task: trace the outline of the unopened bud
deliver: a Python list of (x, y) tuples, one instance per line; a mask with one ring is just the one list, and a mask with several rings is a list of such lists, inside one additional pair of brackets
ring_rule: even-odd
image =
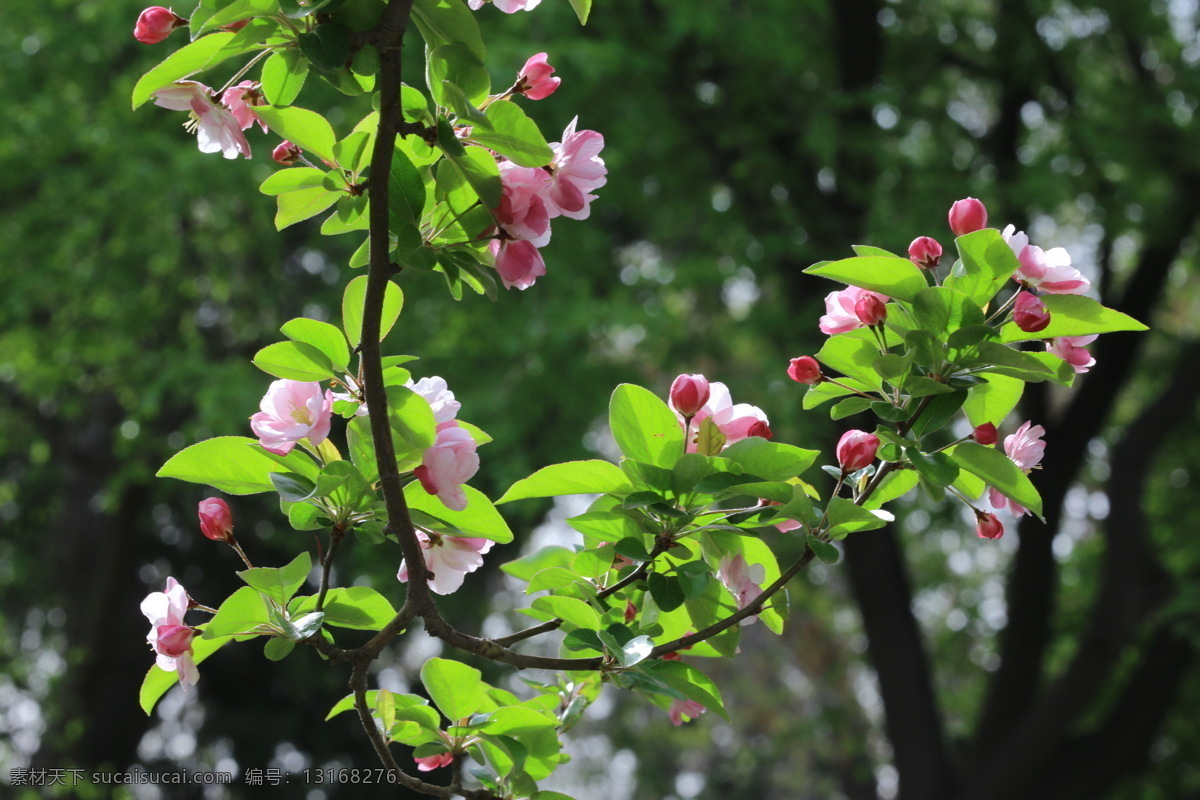
[(922, 236), (913, 240), (908, 249), (909, 258), (915, 265), (924, 270), (935, 269), (939, 264), (943, 251), (941, 245), (933, 238), (926, 236)]
[(799, 383), (813, 385), (823, 382), (824, 378), (819, 364), (812, 356), (803, 356), (792, 359), (787, 372), (790, 378)]
[(976, 510), (977, 524), (976, 528), (977, 534), (980, 538), (993, 539), (1001, 538), (1004, 532), (1003, 525), (994, 513), (985, 512)]
[(844, 473), (850, 473), (855, 472), (871, 464), (874, 459), (880, 443), (878, 437), (874, 434), (859, 430), (849, 430), (841, 437), (836, 448), (836, 455)]
[(871, 326), (882, 323), (887, 318), (887, 310), (886, 303), (882, 301), (874, 294), (864, 294), (855, 304), (854, 310), (857, 317), (864, 325)]
[(212, 540), (229, 543), (233, 538), (232, 532), (233, 526), (231, 511), (226, 503), (221, 498), (212, 497), (199, 502), (198, 511), (201, 529), (204, 536)]
[(670, 390), (670, 401), (674, 409), (685, 417), (693, 417), (701, 410), (708, 401), (710, 396), (710, 390), (709, 383), (703, 375), (697, 374), (692, 375), (681, 374), (674, 381)]
[(747, 437), (759, 437), (768, 440), (772, 439), (773, 433), (768, 424), (762, 420), (756, 420), (750, 427), (747, 433)]
[(630, 623), (637, 617), (637, 611), (636, 607), (632, 601), (627, 601), (627, 604), (624, 610), (624, 623)]
[(302, 150), (296, 145), (290, 141), (284, 140), (273, 150), (272, 155), (273, 160), (278, 163), (285, 166), (290, 166), (294, 164), (299, 160)]
[(976, 443), (986, 446), (994, 445), (998, 439), (998, 434), (996, 426), (992, 423), (988, 422), (976, 427), (972, 433), (972, 437)]
[(147, 8), (141, 12), (135, 25), (134, 37), (140, 42), (146, 44), (156, 44), (166, 39), (175, 28), (187, 25), (187, 21), (169, 9), (157, 6)]
[(1023, 331), (1029, 333), (1034, 333), (1042, 331), (1050, 324), (1051, 314), (1041, 299), (1029, 292), (1022, 291), (1018, 293), (1014, 304), (1013, 319), (1017, 326)]
[(948, 216), (949, 225), (955, 236), (960, 236), (983, 229), (987, 226), (987, 211), (983, 203), (977, 199), (968, 197), (955, 202), (950, 209)]

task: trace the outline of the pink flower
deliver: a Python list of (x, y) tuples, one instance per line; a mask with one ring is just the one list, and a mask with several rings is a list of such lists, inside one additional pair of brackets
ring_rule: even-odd
[(815, 385), (822, 382), (824, 378), (819, 364), (812, 356), (802, 356), (791, 360), (787, 373), (794, 381), (809, 385)]
[(694, 417), (710, 398), (710, 384), (702, 374), (681, 374), (673, 381), (669, 394), (669, 402), (672, 408), (685, 417)]
[(949, 225), (956, 237), (980, 230), (987, 226), (987, 211), (983, 203), (977, 199), (968, 197), (955, 202), (950, 209), (948, 216)]
[(590, 204), (596, 197), (588, 193), (606, 184), (607, 169), (599, 154), (604, 145), (603, 135), (591, 130), (576, 131), (577, 117), (564, 130), (562, 143), (551, 143), (555, 159), (544, 169), (551, 175), (551, 183), (544, 197), (551, 218), (562, 215), (577, 220), (586, 219), (590, 214)]
[(545, 263), (537, 247), (530, 241), (500, 238), (489, 241), (489, 248), (495, 260), (495, 267), (505, 287), (523, 290), (533, 285), (538, 278), (546, 274)]
[[(531, 10), (539, 4), (542, 0), (492, 0), (493, 4), (497, 8), (505, 13), (513, 13), (523, 10)], [(468, 0), (469, 7), (473, 10), (477, 10), (484, 5), (485, 0)]]
[(1085, 347), (1090, 344), (1097, 338), (1096, 334), (1072, 337), (1059, 337), (1049, 340), (1046, 346), (1048, 351), (1071, 364), (1077, 374), (1087, 373), (1096, 362), (1089, 352)]
[(876, 298), (880, 303), (886, 303), (889, 298), (884, 295), (866, 290), (859, 287), (851, 286), (843, 290), (830, 293), (825, 299), (826, 315), (820, 318), (819, 327), (822, 332), (831, 335), (843, 333), (862, 327), (866, 324), (857, 314), (857, 307), (860, 300), (868, 296)]
[[(427, 569), (433, 575), (428, 581), (429, 586), (435, 593), (446, 595), (454, 592), (462, 586), (466, 574), (476, 570), (483, 565), (483, 555), (489, 551), (495, 542), (480, 538), (439, 535), (430, 536), (418, 530)], [(406, 582), (410, 579), (406, 562), (402, 561), (397, 576), (399, 581)]]
[(205, 537), (215, 541), (229, 542), (233, 539), (232, 532), (233, 526), (231, 510), (223, 499), (211, 497), (201, 501), (198, 506), (198, 514), (202, 532)]
[(859, 430), (850, 430), (842, 435), (836, 448), (836, 455), (844, 473), (850, 473), (855, 472), (871, 464), (874, 459), (880, 443), (877, 435)]
[(454, 420), (461, 407), (453, 392), (449, 391), (447, 382), (439, 376), (426, 377), (414, 382), (410, 379), (405, 385), (426, 400), (429, 404), (434, 415), (435, 422), (439, 425)]
[(454, 760), (454, 753), (447, 752), (431, 756), (414, 758), (419, 771), (428, 772), (444, 766), (449, 766)]
[(134, 37), (140, 42), (146, 44), (156, 44), (166, 39), (175, 28), (187, 25), (187, 21), (170, 10), (159, 6), (151, 6), (141, 12), (135, 26)]
[[(1041, 438), (1046, 434), (1042, 426), (1031, 426), (1031, 421), (1025, 421), (1015, 433), (1005, 438), (1004, 447), (1007, 456), (1021, 469), (1027, 473), (1038, 466), (1044, 455), (1046, 444)], [(989, 502), (995, 510), (1001, 510), (1007, 506), (1016, 517), (1029, 513), (1024, 507), (1006, 497), (994, 488), (989, 488)]]
[[(762, 594), (761, 584), (765, 578), (765, 569), (762, 564), (749, 565), (742, 554), (723, 556), (718, 565), (717, 578), (733, 596), (739, 609), (745, 608), (748, 604)], [(757, 614), (741, 619), (741, 626), (751, 625), (757, 618)]]
[(687, 699), (682, 700), (674, 699), (668, 711), (669, 717), (673, 725), (680, 726), (686, 721), (690, 722), (698, 718), (703, 713), (707, 710), (701, 704), (693, 700)]
[(521, 167), (505, 160), (499, 164), (502, 187), (502, 196), (500, 204), (494, 211), (495, 218), (510, 238), (529, 241), (539, 248), (546, 245), (550, 239), (550, 214), (544, 198), (549, 189), (551, 178), (544, 169)]
[(279, 164), (286, 166), (294, 165), (300, 158), (303, 151), (296, 145), (290, 141), (284, 140), (272, 151), (272, 159)]
[(1038, 246), (1028, 245), (1022, 249), (1018, 256), (1020, 267), (1013, 278), (1028, 286), (1052, 294), (1084, 294), (1091, 284), (1078, 270), (1071, 266), (1071, 257), (1065, 249), (1060, 247), (1044, 251)]
[(333, 394), (329, 389), (322, 394), (320, 383), (280, 379), (272, 383), (260, 403), (260, 411), (250, 418), (252, 431), (258, 437), (263, 448), (279, 455), (287, 455), (296, 443), (306, 438), (314, 445), (319, 445), (330, 433)]
[(226, 159), (236, 158), (239, 154), (250, 158), (250, 148), (237, 119), (227, 110), (212, 99), (212, 90), (202, 84), (192, 81), (180, 81), (152, 92), (156, 105), (173, 110), (190, 111), (190, 121), (184, 127), (196, 130), (198, 147), (204, 153), (221, 152)]
[(253, 110), (254, 106), (266, 105), (266, 101), (258, 82), (245, 80), (225, 90), (221, 97), (221, 102), (235, 118), (243, 131), (250, 127), (257, 122), (264, 133), (268, 131), (267, 125), (256, 114)]
[(1013, 319), (1015, 323), (1022, 331), (1032, 333), (1044, 330), (1049, 324), (1051, 320), (1051, 315), (1044, 302), (1030, 292), (1021, 291), (1016, 295), (1013, 311)]
[(998, 439), (998, 434), (996, 426), (992, 423), (988, 422), (977, 427), (973, 430), (972, 437), (974, 441), (981, 445), (988, 446), (995, 444)]
[(1016, 231), (1015, 226), (1009, 223), (1002, 232), (1002, 238), (1010, 247), (1018, 258), (1025, 247), (1029, 246), (1029, 240), (1027, 235), (1023, 232)]
[(998, 539), (1002, 537), (1004, 529), (1002, 524), (995, 514), (976, 510), (977, 524), (976, 529), (978, 537), (989, 539)]
[(182, 621), (191, 603), (188, 593), (172, 576), (166, 580), (165, 592), (152, 592), (142, 602), (140, 608), (152, 626), (147, 639), (157, 655), (156, 662), (163, 671), (177, 671), (180, 685), (186, 691), (198, 681), (198, 670), (193, 657), (191, 643), (195, 632)]
[(446, 507), (460, 512), (466, 508), (467, 498), (461, 486), (478, 472), (479, 462), (475, 441), (469, 433), (452, 422), (439, 424), (435, 443), (423, 452), (421, 465), (414, 470), (414, 474), (428, 493), (437, 496)]
[(519, 73), (514, 89), (515, 93), (520, 93), (532, 100), (544, 99), (554, 92), (560, 85), (562, 79), (550, 76), (555, 70), (547, 61), (547, 53), (539, 53), (529, 58)]
[[(764, 412), (757, 407), (747, 404), (733, 404), (728, 388), (722, 382), (710, 382), (709, 387), (709, 397), (707, 401), (694, 416), (692, 422), (692, 430), (699, 430), (699, 424), (709, 417), (726, 438), (726, 447), (751, 436), (760, 436), (770, 438), (769, 422)], [(684, 425), (684, 415), (669, 401), (668, 405), (675, 411), (682, 428)], [(688, 452), (696, 452), (696, 444), (693, 438), (688, 441)]]
[(939, 264), (943, 251), (941, 245), (933, 238), (926, 236), (921, 236), (911, 242), (908, 249), (909, 258), (915, 265), (924, 270), (935, 269)]

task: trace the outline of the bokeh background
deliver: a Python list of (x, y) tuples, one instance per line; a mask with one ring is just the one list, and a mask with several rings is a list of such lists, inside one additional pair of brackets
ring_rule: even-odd
[[(609, 180), (586, 223), (556, 223), (546, 276), (527, 292), (451, 301), (439, 274), (403, 274), (408, 303), (387, 347), (423, 356), (415, 374), (445, 376), (469, 419), (494, 435), (475, 485), (492, 496), (545, 463), (604, 455), (606, 398), (620, 381), (664, 391), (677, 372), (702, 372), (768, 412), (778, 440), (828, 449), (839, 431), (822, 413), (800, 411), (801, 390), (783, 375), (789, 358), (817, 349), (823, 296), (835, 287), (800, 270), (862, 241), (900, 252), (919, 234), (951, 244), (945, 210), (963, 195), (983, 198), (997, 227), (1012, 222), (1045, 247), (1066, 245), (1103, 302), (1152, 324), (1152, 333), (1104, 335), (1093, 349), (1099, 364), (1069, 391), (1030, 386), (1018, 415), (1047, 427), (1048, 455), (1035, 479), (1046, 500), (1047, 524), (1027, 520), (999, 541), (979, 541), (961, 511), (917, 496), (899, 504), (896, 525), (847, 540), (840, 564), (812, 567), (792, 588), (792, 623), (781, 638), (751, 627), (740, 658), (714, 667), (734, 722), (705, 717), (681, 730), (636, 696), (607, 693), (572, 735), (573, 760), (557, 785), (584, 798), (1102, 798), (1149, 800), (1200, 797), (1200, 627), (1197, 394), (1200, 383), (1196, 236), (1200, 183), (1200, 40), (1196, 0), (706, 0), (600, 0), (583, 30), (563, 0), (547, 0), (531, 14), (478, 11), (497, 85), (535, 52), (547, 50), (564, 84), (550, 100), (525, 104), (551, 138), (573, 118), (605, 135)], [(357, 237), (322, 238), (314, 221), (275, 233), (272, 202), (255, 188), (270, 173), (273, 138), (253, 132), (250, 162), (200, 154), (171, 111), (128, 107), (132, 83), (176, 45), (141, 46), (129, 35), (140, 6), (128, 0), (5, 0), (0, 11), (0, 795), (14, 768), (231, 770), (235, 784), (220, 788), (78, 786), (24, 790), (29, 797), (396, 797), (377, 787), (303, 784), (304, 768), (377, 766), (353, 718), (322, 722), (348, 677), (306, 650), (269, 665), (256, 642), (227, 648), (205, 664), (197, 692), (168, 694), (151, 718), (137, 708), (136, 691), (151, 661), (138, 601), (171, 574), (212, 605), (237, 587), (235, 556), (199, 536), (194, 509), (204, 489), (152, 476), (176, 449), (216, 434), (243, 434), (269, 380), (249, 360), (291, 316), (335, 317)], [(495, 635), (521, 620), (499, 563), (555, 540), (567, 507), (534, 500), (507, 507), (518, 540), (497, 550), (445, 607), (464, 628)], [(259, 562), (282, 564), (314, 541), (290, 529), (268, 497), (232, 498), (239, 537)], [(346, 582), (370, 578), (399, 597), (398, 552), (350, 544), (339, 567)], [(400, 690), (437, 646), (419, 631), (383, 658), (375, 681)], [(358, 119), (334, 91), (316, 91), (313, 101), (344, 131)], [(290, 770), (288, 787), (247, 787), (247, 768)]]

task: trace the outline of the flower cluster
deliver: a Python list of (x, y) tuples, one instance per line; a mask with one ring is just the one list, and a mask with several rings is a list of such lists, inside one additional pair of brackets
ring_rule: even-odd
[(200, 151), (206, 153), (221, 152), (225, 158), (232, 159), (241, 155), (250, 159), (250, 147), (243, 132), (257, 122), (265, 133), (267, 126), (252, 109), (265, 103), (258, 82), (244, 81), (221, 92), (219, 99), (211, 88), (195, 81), (179, 81), (155, 91), (152, 96), (156, 105), (172, 110), (189, 112), (190, 116), (185, 128), (195, 131)]
[(709, 418), (724, 437), (724, 445), (728, 446), (752, 436), (770, 439), (772, 434), (766, 414), (758, 407), (747, 404), (733, 404), (731, 395), (726, 385), (720, 382), (710, 382), (702, 375), (681, 375), (673, 382), (668, 404), (675, 413), (687, 438), (687, 452), (697, 452), (698, 436), (701, 424)]
[(168, 577), (164, 591), (151, 593), (141, 603), (141, 611), (152, 625), (147, 640), (157, 655), (156, 662), (158, 667), (164, 670), (177, 672), (180, 684), (185, 691), (197, 683), (199, 675), (193, 656), (192, 641), (196, 632), (184, 623), (184, 617), (192, 603), (185, 589), (172, 577)]

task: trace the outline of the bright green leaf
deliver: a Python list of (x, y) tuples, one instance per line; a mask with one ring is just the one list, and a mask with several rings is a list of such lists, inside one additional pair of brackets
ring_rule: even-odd
[(630, 384), (623, 384), (614, 391), (610, 402), (609, 421), (614, 438), (621, 450), (628, 458), (668, 469), (672, 467), (683, 451), (683, 430), (673, 411), (658, 397), (644, 388)]
[(278, 107), (265, 105), (255, 107), (255, 113), (265, 121), (273, 133), (296, 144), (303, 150), (325, 161), (335, 162), (333, 149), (337, 138), (329, 122), (321, 115), (311, 110), (294, 107)]
[(253, 362), (258, 368), (275, 377), (307, 382), (320, 381), (334, 377), (335, 373), (332, 363), (327, 355), (313, 346), (301, 342), (289, 341), (269, 345), (256, 353)]
[(289, 321), (281, 327), (281, 332), (291, 340), (312, 346), (325, 355), (336, 370), (344, 370), (349, 366), (350, 352), (346, 338), (338, 328), (328, 323), (308, 318), (297, 318)]
[(632, 488), (628, 479), (619, 467), (606, 461), (588, 460), (551, 465), (538, 470), (530, 476), (514, 483), (497, 502), (497, 505), (515, 500), (589, 493), (616, 493), (627, 492)]
[(910, 301), (929, 285), (924, 273), (907, 258), (874, 256), (862, 256), (819, 264), (808, 267), (805, 272), (873, 291), (898, 300)]
[(280, 464), (303, 475), (312, 471), (312, 462), (305, 454), (294, 450), (286, 456), (272, 458), (256, 447), (257, 441), (244, 437), (227, 436), (209, 439), (190, 446), (169, 459), (157, 473), (157, 477), (175, 478), (189, 482), (209, 485), (230, 494), (241, 495), (275, 491), (270, 476), (271, 472), (280, 472)]
[(483, 701), (483, 685), (481, 672), (460, 662), (435, 657), (428, 660), (421, 668), (421, 680), (434, 704), (452, 722), (467, 718), (479, 708)]
[(489, 105), (485, 113), (492, 126), (490, 131), (475, 126), (468, 140), (494, 150), (520, 166), (529, 167), (543, 167), (553, 160), (554, 154), (535, 123), (513, 101), (501, 100)]
[(1042, 331), (1031, 333), (1023, 331), (1012, 322), (1005, 324), (1001, 330), (1001, 341), (1008, 342), (1078, 336), (1123, 331), (1146, 331), (1147, 326), (1127, 315), (1104, 306), (1088, 297), (1073, 295), (1045, 295), (1040, 297), (1051, 314), (1050, 324)]
[(1002, 452), (992, 447), (986, 447), (973, 442), (964, 442), (947, 451), (953, 460), (963, 469), (973, 474), (995, 488), (1007, 497), (1041, 517), (1042, 509), (1042, 500), (1036, 489), (1022, 470)]
[(485, 495), (470, 486), (462, 486), (468, 501), (464, 511), (456, 511), (446, 508), (436, 496), (428, 494), (416, 480), (405, 486), (405, 496), (410, 508), (424, 512), (443, 521), (466, 536), (488, 539), (502, 544), (512, 541), (513, 535), (508, 525)]

